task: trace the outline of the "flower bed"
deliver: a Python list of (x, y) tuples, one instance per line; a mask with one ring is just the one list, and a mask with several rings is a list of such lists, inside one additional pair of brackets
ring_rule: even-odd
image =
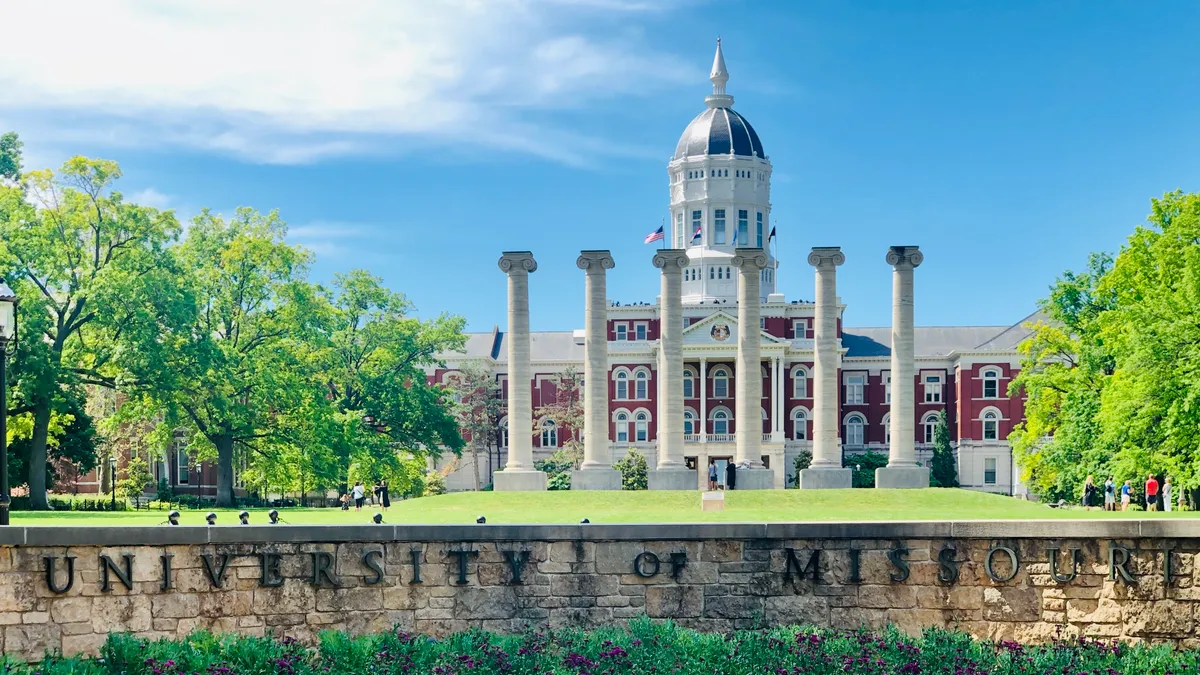
[(287, 638), (281, 640), (197, 633), (185, 640), (149, 642), (124, 635), (112, 635), (97, 658), (66, 658), (50, 655), (39, 665), (0, 664), (0, 674), (27, 675), (404, 675), (531, 674), (614, 675), (619, 673), (788, 675), (838, 673), (885, 675), (945, 674), (962, 675), (1025, 674), (1114, 675), (1130, 673), (1162, 675), (1200, 672), (1200, 651), (1173, 650), (1166, 646), (1130, 645), (1086, 639), (1064, 640), (1037, 646), (979, 641), (964, 634), (933, 630), (916, 639), (891, 630), (879, 633), (784, 628), (727, 635), (705, 634), (643, 619), (624, 629), (546, 631), (506, 637), (484, 632), (463, 633), (441, 640), (395, 632), (353, 638), (339, 633), (325, 633), (314, 649)]

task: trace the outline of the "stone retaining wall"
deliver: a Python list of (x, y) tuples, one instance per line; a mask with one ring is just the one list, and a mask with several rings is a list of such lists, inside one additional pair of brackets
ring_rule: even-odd
[(1147, 520), (927, 523), (513, 526), (289, 526), (116, 528), (0, 527), (0, 649), (19, 658), (37, 658), (48, 648), (69, 654), (94, 651), (110, 631), (127, 631), (151, 638), (181, 636), (200, 628), (262, 635), (272, 631), (310, 641), (319, 630), (378, 631), (393, 627), (439, 635), (472, 627), (515, 632), (532, 625), (597, 627), (645, 614), (709, 632), (797, 623), (850, 628), (894, 623), (911, 632), (926, 626), (956, 627), (985, 638), (1036, 641), (1062, 634), (1198, 644), (1192, 633), (1200, 614), (1200, 522)]

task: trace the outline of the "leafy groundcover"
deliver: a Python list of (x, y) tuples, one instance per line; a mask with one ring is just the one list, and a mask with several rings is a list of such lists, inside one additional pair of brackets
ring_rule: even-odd
[(66, 658), (49, 654), (42, 663), (27, 665), (3, 662), (0, 673), (26, 675), (330, 675), (458, 675), (490, 673), (600, 675), (623, 673), (692, 674), (938, 674), (1180, 675), (1200, 672), (1200, 651), (1173, 650), (1170, 646), (1129, 645), (1085, 639), (1063, 640), (1036, 646), (980, 641), (961, 633), (933, 630), (916, 639), (890, 629), (879, 634), (790, 627), (723, 635), (697, 632), (641, 619), (624, 629), (543, 631), (511, 636), (469, 631), (443, 639), (393, 632), (352, 638), (340, 633), (324, 633), (317, 648), (306, 647), (292, 640), (198, 633), (182, 640), (150, 642), (125, 635), (112, 635), (97, 658)]

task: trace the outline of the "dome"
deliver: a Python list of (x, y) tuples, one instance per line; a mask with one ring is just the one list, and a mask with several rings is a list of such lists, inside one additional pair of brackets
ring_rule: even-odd
[(729, 155), (765, 158), (766, 154), (757, 133), (746, 119), (730, 107), (712, 107), (698, 115), (683, 132), (676, 148), (673, 159), (710, 155)]

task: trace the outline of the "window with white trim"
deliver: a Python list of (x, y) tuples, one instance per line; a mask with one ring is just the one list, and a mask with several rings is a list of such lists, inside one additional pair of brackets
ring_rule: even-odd
[(883, 417), (882, 423), (884, 431), (884, 438), (885, 446), (890, 447), (890, 413), (886, 413)]
[(635, 388), (636, 398), (640, 400), (648, 399), (648, 374), (644, 371), (638, 371), (635, 376)]
[(807, 431), (808, 423), (807, 412), (803, 409), (796, 409), (793, 413), (792, 419), (793, 421), (793, 440), (802, 441), (807, 439)]
[[(694, 233), (701, 228), (702, 220), (702, 211), (698, 210), (694, 210), (692, 213), (692, 223), (691, 230), (694, 238)], [(700, 239), (693, 239), (692, 242), (696, 245), (701, 245), (703, 242), (703, 234)]]
[(729, 379), (728, 372), (723, 368), (717, 368), (713, 373), (713, 397), (719, 399), (724, 398), (728, 398), (728, 389)]
[(748, 230), (748, 210), (738, 210), (738, 245), (744, 247), (748, 245), (748, 239), (749, 235)]
[(629, 389), (628, 374), (622, 371), (616, 374), (616, 387), (615, 400), (629, 400)]
[(725, 209), (715, 209), (713, 215), (713, 226), (714, 232), (713, 239), (713, 243), (717, 245), (721, 245), (725, 244)]
[(859, 446), (864, 444), (864, 419), (859, 415), (855, 414), (848, 417), (846, 423), (846, 445)]
[(697, 434), (695, 414), (690, 410), (684, 410), (684, 431), (685, 435), (693, 435)]
[(983, 385), (983, 398), (994, 399), (999, 397), (999, 393), (1000, 371), (993, 369), (988, 369), (983, 371), (982, 375)]
[(998, 440), (998, 426), (999, 416), (993, 411), (986, 411), (983, 416), (983, 440)]
[(890, 405), (891, 401), (891, 377), (889, 372), (883, 376), (885, 384), (885, 404)]
[(808, 372), (803, 368), (797, 368), (793, 374), (793, 398), (798, 399), (804, 399), (808, 398)]
[(505, 448), (509, 447), (509, 430), (507, 417), (500, 421), (500, 447)]
[(846, 378), (846, 405), (862, 405), (864, 401), (865, 376), (860, 374), (848, 375)]
[(690, 399), (695, 398), (695, 377), (694, 372), (689, 369), (685, 369), (683, 380), (683, 397), (686, 399)]
[(628, 339), (628, 326), (624, 323), (618, 323), (614, 325), (615, 335), (615, 339), (618, 341), (624, 341)]
[(541, 448), (551, 448), (558, 447), (558, 434), (556, 424), (551, 420), (546, 419), (542, 424)]
[(729, 416), (725, 411), (719, 410), (714, 412), (712, 416), (713, 424), (713, 431), (714, 435), (729, 435)]
[(935, 414), (928, 414), (923, 418), (922, 425), (922, 432), (923, 443), (928, 444), (933, 444), (935, 437), (938, 416)]
[(997, 481), (997, 458), (985, 458), (984, 463), (984, 483), (988, 485), (994, 485)]
[(627, 442), (629, 439), (629, 419), (627, 414), (623, 412), (617, 414), (616, 419), (616, 435), (615, 437), (617, 442)]
[(807, 329), (807, 322), (802, 319), (793, 320), (793, 333), (795, 339), (803, 339), (806, 337)]
[(924, 378), (924, 401), (927, 403), (938, 403), (942, 402), (942, 379), (940, 375), (926, 375)]
[(762, 212), (756, 212), (756, 247), (761, 248), (763, 247), (764, 226), (763, 221), (763, 216)]
[(636, 428), (636, 442), (646, 442), (648, 439), (648, 428), (649, 416), (644, 412), (637, 413), (635, 418)]
[(636, 323), (635, 326), (635, 339), (638, 341), (643, 341), (647, 340), (648, 329), (647, 324), (643, 323)]
[(682, 249), (684, 244), (684, 236), (683, 213), (681, 212), (677, 212), (675, 220), (675, 249)]

